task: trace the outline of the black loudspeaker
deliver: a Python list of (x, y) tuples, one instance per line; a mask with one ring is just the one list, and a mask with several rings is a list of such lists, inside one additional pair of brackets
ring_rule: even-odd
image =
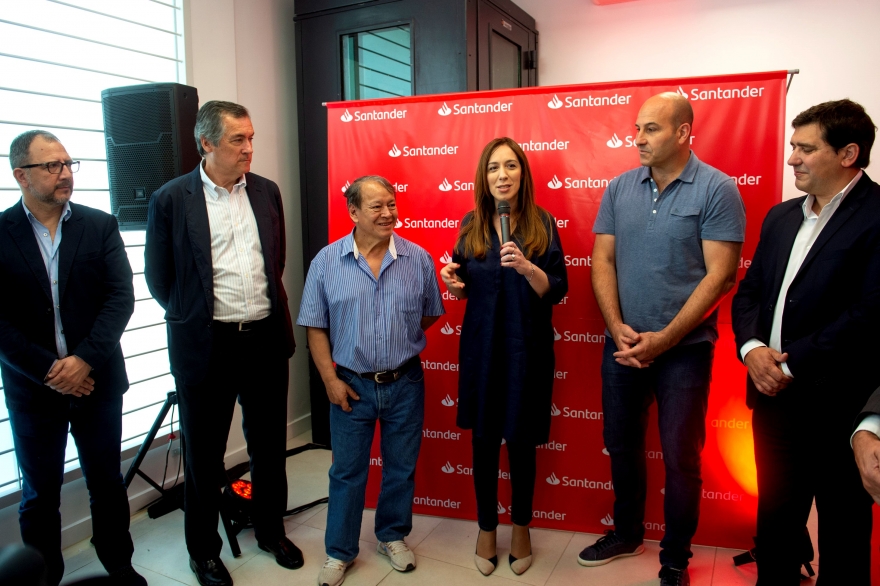
[(198, 107), (198, 96), (196, 88), (174, 83), (158, 83), (112, 88), (101, 91), (112, 215), (117, 218), (121, 230), (145, 229), (149, 200), (152, 193), (167, 182), (194, 169), (201, 159), (195, 143), (194, 130)]

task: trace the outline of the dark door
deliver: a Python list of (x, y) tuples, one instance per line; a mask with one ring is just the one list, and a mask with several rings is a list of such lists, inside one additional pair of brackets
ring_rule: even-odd
[(478, 85), (480, 90), (528, 87), (537, 85), (536, 53), (537, 37), (536, 33), (520, 23), (509, 13), (502, 12), (494, 5), (485, 0), (479, 0), (478, 9)]

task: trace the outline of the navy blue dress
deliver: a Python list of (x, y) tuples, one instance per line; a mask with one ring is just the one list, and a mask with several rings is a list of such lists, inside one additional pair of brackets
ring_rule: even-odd
[[(540, 445), (549, 441), (549, 434), (555, 362), (553, 347), (552, 305), (560, 302), (569, 290), (563, 251), (554, 219), (545, 212), (544, 224), (551, 237), (546, 253), (530, 260), (548, 276), (550, 290), (541, 298), (535, 293), (525, 276), (500, 265), (500, 242), (493, 229), (491, 246), (483, 260), (454, 253), (452, 260), (462, 266), (455, 272), (463, 282), (468, 296), (460, 342), (459, 361), (460, 365), (457, 425), (464, 429), (472, 429), (475, 436)], [(472, 211), (462, 220), (462, 227), (472, 220)], [(514, 233), (513, 238), (522, 249), (520, 241)]]

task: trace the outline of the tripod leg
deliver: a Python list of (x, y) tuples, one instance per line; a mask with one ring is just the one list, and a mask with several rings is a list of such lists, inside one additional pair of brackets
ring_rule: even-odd
[(147, 436), (138, 451), (136, 456), (124, 478), (125, 487), (128, 488), (132, 481), (148, 451), (172, 405), (177, 403), (176, 391), (168, 392), (166, 400), (162, 407)]
[(236, 536), (237, 532), (221, 507), (220, 515), (232, 554), (234, 558), (240, 557), (241, 553), (240, 547)]

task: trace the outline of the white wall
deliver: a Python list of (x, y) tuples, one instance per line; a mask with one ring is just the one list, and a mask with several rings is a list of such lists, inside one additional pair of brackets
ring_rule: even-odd
[[(788, 121), (808, 107), (821, 102), (848, 97), (862, 104), (875, 121), (880, 123), (880, 81), (875, 71), (880, 59), (880, 44), (876, 43), (877, 25), (880, 21), (880, 1), (853, 0), (643, 0), (599, 7), (589, 0), (513, 0), (536, 19), (539, 36), (539, 78), (541, 86), (624, 80), (662, 78), (779, 70), (799, 69), (788, 95), (786, 114)], [(801, 194), (794, 189), (792, 173), (785, 171), (783, 196), (787, 199)], [(880, 156), (880, 148), (875, 149), (875, 160)]]

